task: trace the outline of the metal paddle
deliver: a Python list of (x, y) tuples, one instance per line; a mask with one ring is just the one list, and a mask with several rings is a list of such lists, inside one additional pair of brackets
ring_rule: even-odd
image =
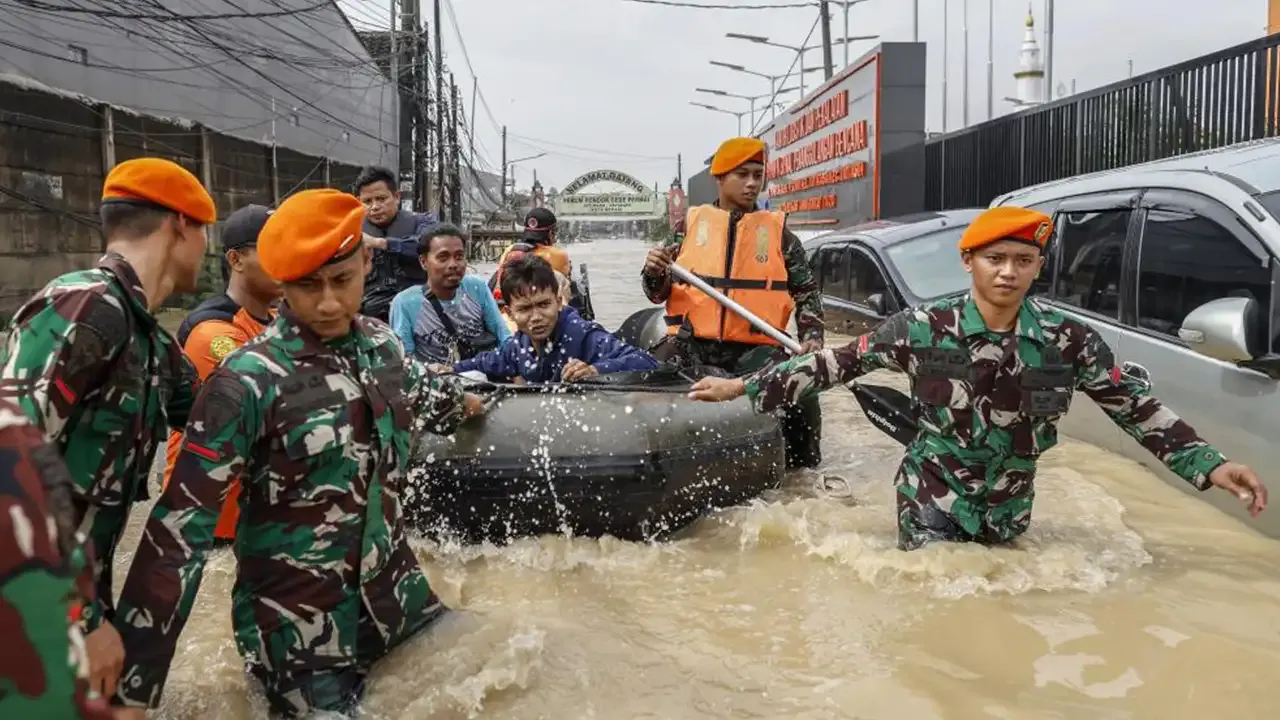
[[(854, 382), (847, 385), (872, 424), (905, 446), (914, 438), (918, 431), (910, 398), (896, 389)], [(772, 326), (685, 268), (673, 262), (669, 268), (673, 277), (696, 288), (742, 318), (755, 328), (778, 342), (794, 355), (801, 355), (801, 345), (794, 338)]]

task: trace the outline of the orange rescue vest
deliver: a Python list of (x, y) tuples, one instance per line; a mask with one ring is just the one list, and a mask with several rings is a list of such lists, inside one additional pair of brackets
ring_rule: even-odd
[[(553, 269), (563, 274), (567, 277), (571, 277), (571, 262), (568, 254), (564, 249), (551, 245), (538, 244), (533, 246), (532, 253), (548, 262)], [(499, 268), (503, 265), (511, 251), (517, 248), (522, 243), (516, 243), (506, 249), (499, 262)]]
[[(730, 213), (714, 206), (704, 205), (688, 209), (684, 239), (675, 261), (777, 329), (785, 331), (795, 305), (787, 287), (788, 276), (782, 245), (785, 217), (783, 212), (760, 210), (743, 215), (736, 225), (732, 257), (727, 257)], [(726, 310), (715, 300), (689, 285), (675, 281), (666, 304), (667, 334), (676, 335), (684, 323), (688, 323), (694, 336), (702, 339), (741, 343), (778, 345), (776, 341), (757, 330), (735, 313)]]

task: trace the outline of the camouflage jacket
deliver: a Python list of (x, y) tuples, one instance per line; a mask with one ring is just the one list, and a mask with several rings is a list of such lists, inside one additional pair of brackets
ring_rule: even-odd
[[(801, 242), (797, 236), (787, 228), (783, 230), (782, 250), (788, 275), (788, 290), (795, 302), (795, 318), (800, 342), (814, 339), (822, 340), (824, 332), (824, 314), (822, 300), (816, 280), (809, 265)], [(671, 275), (656, 276), (642, 271), (642, 287), (647, 298), (655, 304), (665, 303), (670, 293), (672, 281)], [(684, 234), (673, 234), (661, 247), (677, 249), (683, 244)], [(732, 228), (727, 242), (735, 242)], [(736, 229), (736, 216), (730, 227)]]
[(1084, 392), (1123, 430), (1159, 458), (1172, 471), (1200, 490), (1209, 488), (1208, 474), (1226, 459), (1174, 413), (1123, 377), (1106, 342), (1089, 327), (1030, 300), (1025, 300), (1012, 333), (989, 331), (975, 305), (966, 295), (899, 313), (847, 346), (792, 359), (749, 377), (745, 390), (759, 412), (770, 411), (810, 393), (849, 382), (875, 369), (889, 369), (909, 374), (920, 432), (907, 451), (915, 458), (943, 468), (947, 485), (960, 496), (981, 498), (1010, 464), (1033, 472), (1036, 458), (1057, 443), (1056, 425), (1069, 408), (1075, 389)]
[(111, 718), (110, 710), (103, 699), (89, 700), (88, 665), (81, 628), (74, 622), (83, 598), (93, 597), (92, 574), (78, 572), (88, 565), (76, 539), (71, 500), (71, 481), (64, 463), (17, 406), (0, 398), (0, 630), (5, 642), (4, 661), (0, 663), (0, 718)]
[(352, 333), (340, 341), (325, 343), (301, 325), (286, 306), (264, 332), (230, 355), (207, 379), (194, 406), (171, 481), (153, 509), (124, 587), (115, 624), (123, 636), (127, 659), (118, 692), (126, 705), (157, 705), (180, 634), (192, 608), (221, 507), (235, 477), (241, 479), (240, 516), (235, 542), (238, 565), (232, 612), (237, 647), (246, 660), (273, 674), (367, 665), (445, 611), (428, 584), (406, 539), (400, 499), (412, 437), (423, 431), (450, 435), (464, 416), (463, 392), (455, 380), (433, 375), (405, 354), (390, 327), (361, 315)]
[(147, 297), (133, 268), (119, 254), (107, 253), (96, 268), (58, 276), (16, 313), (5, 348), (0, 351), (0, 396), (13, 398), (64, 458), (73, 479), (76, 520), (101, 562), (97, 565), (99, 602), (85, 610), (85, 621), (93, 628), (110, 612), (112, 558), (133, 501), (146, 497), (147, 482), (157, 448), (168, 435), (168, 425), (179, 429), (185, 424), (198, 379), (175, 341), (148, 310)]

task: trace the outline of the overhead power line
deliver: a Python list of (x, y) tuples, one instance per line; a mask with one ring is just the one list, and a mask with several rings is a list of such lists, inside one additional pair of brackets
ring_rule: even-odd
[(685, 2), (681, 2), (674, 0), (619, 0), (625, 2), (672, 7), (711, 10), (774, 10), (783, 9), (814, 8), (819, 6), (819, 2), (797, 2), (778, 4), (735, 5), (731, 4), (708, 4)]
[(297, 15), (321, 9), (331, 5), (330, 0), (322, 0), (304, 8), (288, 9), (279, 11), (254, 13), (250, 12), (206, 14), (195, 14), (191, 15), (172, 13), (168, 17), (151, 12), (126, 12), (97, 8), (88, 8), (65, 4), (44, 2), (40, 0), (14, 0), (20, 4), (35, 9), (48, 12), (90, 15), (101, 18), (144, 20), (153, 20), (161, 22), (181, 22), (202, 20), (249, 19), (261, 19)]

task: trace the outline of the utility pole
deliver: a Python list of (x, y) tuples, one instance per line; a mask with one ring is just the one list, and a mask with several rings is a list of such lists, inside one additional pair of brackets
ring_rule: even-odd
[(444, 94), (444, 82), (442, 45), (441, 0), (434, 0), (434, 55), (436, 74), (436, 116), (435, 121), (437, 156), (436, 169), (437, 199), (437, 216), (443, 217), (444, 206), (445, 170), (446, 158), (444, 124), (448, 101)]
[(988, 37), (987, 60), (987, 108), (988, 112), (987, 116), (989, 120), (994, 118), (994, 82), (993, 65), (994, 43), (994, 0), (988, 0)]
[(820, 8), (820, 18), (822, 33), (822, 37), (825, 79), (830, 80), (833, 74), (833, 64), (831, 36), (829, 4), (827, 0), (820, 0), (819, 4)]
[(507, 197), (507, 128), (504, 124), (502, 127), (502, 147), (501, 151), (502, 161), (501, 160), (502, 168), (501, 199), (505, 205)]
[(682, 187), (682, 155), (678, 153), (677, 158), (677, 181)]
[(948, 125), (948, 99), (949, 53), (948, 49), (949, 39), (949, 0), (943, 0), (944, 28), (942, 55), (943, 59), (942, 98), (941, 108), (942, 112), (942, 132), (946, 134)]
[(451, 73), (450, 81), (452, 100), (451, 165), (453, 193), (453, 205), (451, 209), (451, 220), (455, 226), (461, 226), (463, 219), (463, 192), (460, 167), (461, 163), (460, 156), (459, 127), (460, 117), (459, 106), (460, 102), (457, 85)]
[(1053, 102), (1055, 90), (1054, 82), (1054, 0), (1046, 0), (1045, 37), (1045, 102)]
[(399, 191), (399, 183), (406, 166), (405, 159), (406, 154), (405, 139), (403, 130), (407, 109), (404, 105), (402, 92), (400, 92), (399, 55), (397, 44), (397, 28), (401, 20), (396, 10), (397, 0), (389, 0), (390, 22), (388, 35), (389, 47), (390, 78), (395, 94), (399, 125), (396, 129), (398, 151), (395, 170), (397, 186), (395, 190)]
[(473, 77), (473, 90), (471, 102), (471, 110), (469, 118), (469, 148), (470, 164), (474, 169), (475, 163), (475, 134), (476, 104), (478, 93), (478, 78)]
[(963, 0), (962, 5), (963, 16), (962, 21), (962, 34), (963, 56), (962, 70), (963, 74), (962, 83), (963, 102), (962, 107), (962, 128), (969, 128), (970, 120), (969, 112), (970, 106), (969, 77), (969, 39), (968, 16), (969, 0)]

